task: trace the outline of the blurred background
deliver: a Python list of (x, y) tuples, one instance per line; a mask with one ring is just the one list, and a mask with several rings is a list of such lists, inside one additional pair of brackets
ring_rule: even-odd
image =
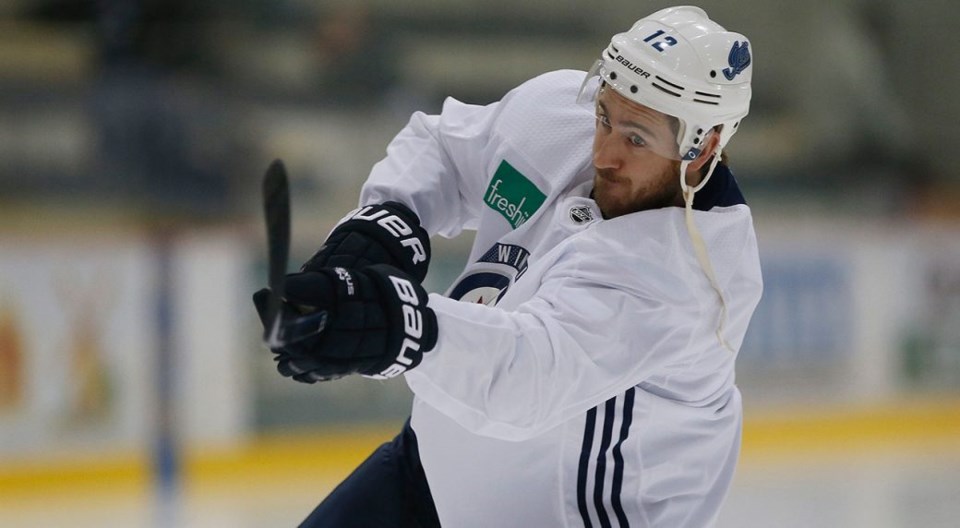
[[(258, 181), (270, 160), (283, 157), (293, 178), (294, 265), (308, 258), (340, 216), (353, 207), (369, 169), (414, 110), (436, 112), (447, 95), (474, 104), (490, 103), (524, 80), (555, 68), (587, 69), (614, 33), (669, 2), (610, 0), (407, 0), (0, 0), (0, 526), (292, 527), (377, 444), (391, 437), (408, 414), (411, 394), (402, 381), (345, 380), (309, 387), (280, 378), (259, 341), (260, 328), (248, 296), (267, 281)], [(949, 527), (960, 514), (960, 172), (952, 158), (960, 136), (960, 55), (950, 35), (960, 19), (960, 4), (947, 0), (700, 1), (715, 21), (752, 38), (756, 68), (751, 115), (727, 151), (756, 218), (766, 289), (740, 356), (738, 378), (747, 408), (742, 461), (720, 527)], [(458, 274), (471, 241), (437, 239), (427, 289), (442, 292)]]

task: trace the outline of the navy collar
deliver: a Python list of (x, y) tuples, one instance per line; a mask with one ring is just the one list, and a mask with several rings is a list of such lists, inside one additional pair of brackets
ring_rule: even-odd
[(694, 195), (693, 210), (708, 211), (716, 207), (727, 207), (736, 205), (747, 204), (732, 173), (727, 166), (718, 163), (710, 179), (704, 187)]

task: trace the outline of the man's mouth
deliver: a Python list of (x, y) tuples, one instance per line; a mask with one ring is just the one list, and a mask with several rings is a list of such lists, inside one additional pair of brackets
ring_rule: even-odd
[(621, 183), (624, 179), (609, 171), (603, 170), (597, 170), (596, 172), (597, 178), (603, 180), (608, 183)]

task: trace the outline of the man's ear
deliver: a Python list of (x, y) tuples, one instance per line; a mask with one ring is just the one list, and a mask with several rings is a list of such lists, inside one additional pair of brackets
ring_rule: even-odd
[(708, 135), (705, 142), (705, 145), (699, 156), (690, 163), (688, 167), (688, 171), (699, 173), (702, 167), (709, 161), (716, 152), (717, 146), (719, 145), (720, 133), (718, 130), (714, 129)]

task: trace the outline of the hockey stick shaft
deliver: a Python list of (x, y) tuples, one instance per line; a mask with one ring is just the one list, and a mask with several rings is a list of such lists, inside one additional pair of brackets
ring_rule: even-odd
[(264, 341), (271, 348), (282, 346), (281, 331), (281, 306), (285, 291), (285, 278), (289, 255), (291, 232), (289, 185), (285, 168), (281, 160), (277, 159), (272, 162), (265, 175), (262, 184), (262, 195), (267, 233), (268, 255), (268, 285), (271, 293), (268, 299), (267, 320), (272, 322), (265, 328)]

